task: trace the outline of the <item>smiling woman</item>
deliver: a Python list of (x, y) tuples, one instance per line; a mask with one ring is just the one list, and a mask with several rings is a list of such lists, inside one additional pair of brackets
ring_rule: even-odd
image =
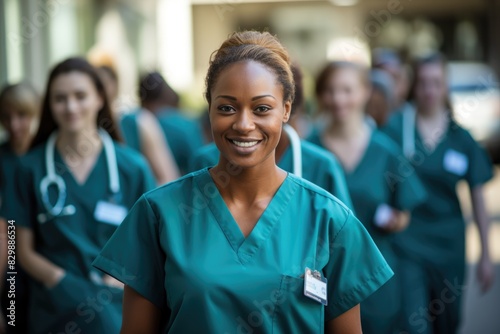
[(16, 169), (16, 184), (11, 194), (5, 198), (6, 216), (16, 221), (18, 259), (20, 264), (31, 278), (30, 285), (28, 325), (30, 333), (64, 332), (69, 330), (92, 333), (117, 333), (120, 325), (122, 290), (116, 280), (93, 269), (91, 263), (139, 196), (154, 186), (154, 180), (145, 160), (131, 149), (123, 147), (115, 141), (118, 137), (107, 101), (103, 86), (94, 68), (82, 58), (71, 58), (55, 66), (50, 75), (43, 104), (40, 128), (32, 144), (33, 148), (23, 157)]
[[(267, 33), (248, 31), (231, 35), (213, 55), (207, 77), (207, 98), (213, 135), (220, 154), (219, 165), (195, 172), (146, 194), (140, 199), (94, 262), (95, 266), (125, 283), (122, 333), (272, 333), (361, 333), (359, 303), (386, 282), (393, 274), (366, 231), (350, 210), (328, 192), (277, 167), (275, 160), (275, 151), (282, 132), (283, 123), (288, 121), (294, 94), (294, 84), (287, 52), (275, 37)], [(224, 180), (219, 177), (228, 164), (235, 166)], [(124, 247), (131, 251), (125, 254)]]

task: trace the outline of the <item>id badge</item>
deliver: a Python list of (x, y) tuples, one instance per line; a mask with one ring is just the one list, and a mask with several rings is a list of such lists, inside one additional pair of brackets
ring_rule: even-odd
[(104, 201), (99, 201), (96, 206), (95, 210), (94, 217), (97, 221), (117, 226), (121, 224), (128, 212), (128, 210), (126, 207), (112, 203)]
[(389, 222), (393, 215), (393, 210), (389, 205), (385, 204), (381, 204), (377, 207), (374, 218), (375, 225), (382, 228), (386, 226)]
[(450, 149), (445, 152), (443, 163), (445, 170), (454, 174), (461, 176), (465, 175), (468, 169), (469, 162), (468, 157), (464, 154), (460, 152), (456, 151), (452, 149)]
[(306, 267), (304, 277), (304, 295), (326, 306), (327, 304), (327, 279), (322, 276), (320, 272), (315, 270), (313, 271)]

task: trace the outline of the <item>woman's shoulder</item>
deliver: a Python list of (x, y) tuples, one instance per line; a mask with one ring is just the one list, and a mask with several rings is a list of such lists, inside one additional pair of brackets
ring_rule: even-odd
[(144, 195), (147, 200), (151, 202), (161, 203), (165, 203), (165, 198), (169, 198), (170, 202), (180, 201), (184, 198), (189, 197), (194, 197), (194, 188), (198, 187), (199, 180), (197, 179), (204, 177), (210, 177), (208, 173), (208, 167), (202, 169), (185, 175), (173, 181), (167, 183), (145, 193)]
[[(329, 192), (313, 183), (305, 179), (297, 177), (293, 174), (289, 173), (288, 176), (289, 181), (294, 183), (299, 189), (299, 192), (306, 195), (314, 204), (315, 209), (321, 210), (322, 209), (327, 209), (330, 213), (343, 215), (347, 218), (348, 215), (352, 213), (350, 209), (343, 203), (333, 195)], [(300, 198), (297, 195), (296, 198)]]

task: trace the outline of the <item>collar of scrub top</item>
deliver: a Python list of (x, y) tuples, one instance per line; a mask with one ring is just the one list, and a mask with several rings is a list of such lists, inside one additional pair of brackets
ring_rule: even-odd
[[(64, 205), (67, 197), (66, 185), (62, 177), (55, 172), (54, 154), (55, 148), (55, 144), (58, 134), (55, 130), (50, 136), (47, 142), (45, 150), (45, 156), (47, 175), (41, 180), (40, 187), (40, 191), (42, 198), (42, 202), (47, 213), (41, 213), (36, 217), (40, 223), (44, 223), (55, 217), (75, 214), (76, 210), (75, 205)], [(120, 191), (120, 187), (117, 163), (116, 158), (116, 154), (112, 139), (106, 131), (99, 129), (98, 133), (103, 143), (105, 153), (107, 162), (109, 179), (109, 189), (114, 196), (118, 195)], [(55, 205), (51, 204), (48, 193), (48, 189), (53, 183), (57, 188), (58, 196)]]
[(288, 125), (289, 124), (284, 124), (283, 129), (287, 134), (290, 140), (291, 144), (293, 159), (293, 174), (299, 177), (302, 177), (302, 161), (301, 142), (299, 136), (292, 126)]

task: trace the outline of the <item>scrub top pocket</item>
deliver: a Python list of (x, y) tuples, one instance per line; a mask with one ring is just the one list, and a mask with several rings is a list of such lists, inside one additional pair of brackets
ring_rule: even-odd
[(276, 309), (273, 321), (273, 333), (303, 333), (307, 332), (312, 328), (317, 328), (319, 333), (324, 333), (324, 306), (320, 303), (304, 295), (304, 279), (285, 275), (282, 278), (279, 293), (275, 299), (276, 305)]

